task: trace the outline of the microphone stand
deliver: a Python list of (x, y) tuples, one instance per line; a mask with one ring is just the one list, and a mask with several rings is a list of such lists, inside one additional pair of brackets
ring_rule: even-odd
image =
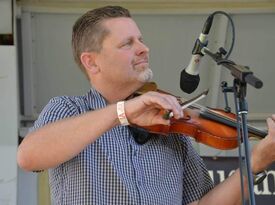
[[(244, 192), (244, 179), (243, 175), (247, 176), (249, 195), (249, 205), (255, 205), (255, 200), (253, 184), (253, 176), (251, 168), (250, 159), (250, 150), (248, 136), (247, 119), (247, 115), (248, 111), (247, 102), (245, 98), (246, 96), (247, 83), (256, 88), (261, 88), (263, 84), (261, 80), (254, 76), (247, 66), (238, 65), (231, 60), (223, 59), (222, 56), (226, 54), (226, 51), (221, 47), (217, 53), (212, 53), (207, 47), (202, 48), (202, 53), (210, 56), (213, 60), (217, 62), (217, 65), (221, 65), (229, 69), (234, 78), (232, 93), (234, 90), (236, 112), (237, 120), (237, 126), (239, 146), (239, 159), (241, 180), (242, 198), (243, 205), (245, 205)], [(243, 141), (244, 147), (244, 157), (242, 157), (241, 150), (241, 141)]]

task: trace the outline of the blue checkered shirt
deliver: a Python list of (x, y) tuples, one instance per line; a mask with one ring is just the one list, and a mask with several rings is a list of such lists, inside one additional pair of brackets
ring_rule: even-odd
[[(167, 137), (159, 136), (152, 137), (149, 141), (142, 145), (135, 142), (128, 126), (116, 126), (99, 137), (94, 143), (89, 145), (80, 153), (72, 159), (52, 169), (49, 169), (49, 179), (52, 205), (135, 205), (139, 204), (144, 205), (178, 205), (187, 204), (199, 199), (213, 187), (213, 183), (202, 160), (193, 148), (189, 138), (177, 135), (171, 135)], [(85, 96), (63, 96), (53, 98), (45, 107), (31, 130), (36, 129), (48, 123), (94, 110), (106, 107), (107, 104), (103, 97), (95, 90), (91, 89)]]

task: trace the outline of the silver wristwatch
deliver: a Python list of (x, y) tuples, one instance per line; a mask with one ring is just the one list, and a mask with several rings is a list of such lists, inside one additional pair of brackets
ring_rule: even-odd
[(267, 171), (265, 170), (260, 172), (259, 172), (255, 174), (253, 172), (253, 181), (254, 185), (257, 185), (263, 182), (263, 181), (267, 176)]

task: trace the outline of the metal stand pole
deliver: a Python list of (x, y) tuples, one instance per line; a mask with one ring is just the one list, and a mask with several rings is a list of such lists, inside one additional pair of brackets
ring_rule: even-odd
[[(249, 194), (249, 205), (255, 205), (254, 187), (253, 182), (253, 177), (251, 168), (250, 157), (250, 150), (248, 138), (247, 118), (248, 108), (247, 103), (245, 98), (246, 94), (247, 84), (249, 84), (256, 88), (261, 88), (263, 84), (261, 80), (254, 76), (247, 66), (243, 66), (235, 64), (234, 62), (221, 57), (227, 52), (221, 47), (217, 53), (213, 53), (205, 47), (202, 49), (202, 53), (208, 55), (217, 62), (218, 65), (222, 65), (230, 70), (232, 75), (234, 76), (234, 89), (235, 103), (237, 118), (237, 122), (241, 124), (241, 126), (237, 126), (238, 131), (239, 145), (239, 159), (241, 180), (242, 196), (242, 201), (244, 205), (245, 201), (244, 192), (244, 175), (247, 177)], [(243, 141), (244, 149), (244, 157), (242, 157), (241, 148), (241, 140)], [(245, 170), (243, 170), (243, 164), (245, 164)]]

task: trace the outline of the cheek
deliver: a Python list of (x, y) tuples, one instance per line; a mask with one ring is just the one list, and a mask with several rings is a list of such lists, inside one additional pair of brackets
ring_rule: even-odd
[(128, 62), (128, 63), (132, 62), (132, 61), (134, 57), (132, 50), (128, 49), (129, 50), (125, 50), (121, 49), (122, 50), (117, 50), (117, 52), (114, 52), (112, 53), (114, 58), (120, 59), (121, 61), (125, 63)]
[(116, 76), (121, 76), (121, 78), (125, 78), (125, 77), (129, 78), (131, 76), (135, 75), (135, 71), (133, 67), (131, 58), (129, 58), (125, 56), (116, 56), (118, 57), (114, 59), (112, 68), (116, 70), (114, 72)]
[(116, 52), (112, 52), (106, 53), (102, 56), (101, 61), (102, 65), (108, 69), (115, 69), (119, 71), (120, 70), (125, 70), (131, 68), (132, 68), (134, 56), (129, 52), (123, 51), (118, 51)]

